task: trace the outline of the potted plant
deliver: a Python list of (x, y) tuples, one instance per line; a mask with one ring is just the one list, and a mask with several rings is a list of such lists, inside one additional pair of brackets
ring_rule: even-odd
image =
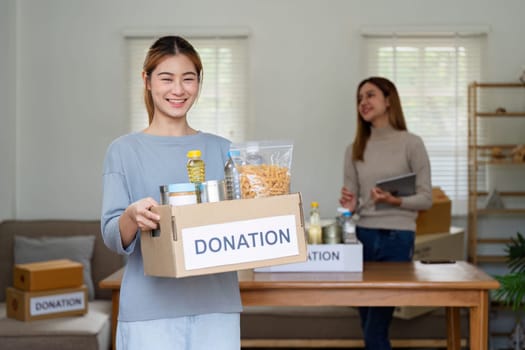
[(495, 277), (500, 283), (500, 288), (495, 291), (493, 295), (495, 300), (501, 302), (506, 305), (511, 307), (516, 314), (516, 325), (513, 331), (512, 337), (514, 349), (522, 349), (525, 345), (523, 328), (521, 324), (521, 312), (525, 310), (523, 302), (525, 291), (525, 238), (518, 232), (516, 237), (511, 238), (511, 242), (507, 245), (505, 251), (507, 255), (507, 265), (510, 271), (505, 275)]

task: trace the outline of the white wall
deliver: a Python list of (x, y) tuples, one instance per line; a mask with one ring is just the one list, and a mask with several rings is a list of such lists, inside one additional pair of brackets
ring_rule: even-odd
[(0, 220), (7, 218), (11, 218), (15, 216), (15, 189), (16, 183), (15, 179), (16, 137), (16, 89), (17, 85), (16, 80), (16, 45), (15, 41), (16, 35), (16, 17), (15, 0), (2, 0), (0, 3), (0, 117)]
[[(503, 81), (515, 80), (520, 67), (525, 64), (524, 25), (525, 2), (521, 0), (463, 0), (422, 1), (418, 0), (264, 0), (150, 0), (81, 1), (77, 0), (22, 0), (17, 3), (17, 31), (6, 36), (4, 29), (14, 28), (11, 9), (15, 0), (0, 3), (0, 44), (16, 40), (16, 78), (0, 81), (1, 140), (0, 218), (98, 218), (100, 211), (102, 162), (105, 150), (110, 141), (126, 131), (126, 64), (123, 31), (129, 29), (235, 26), (249, 27), (251, 31), (250, 45), (251, 73), (250, 88), (251, 110), (253, 121), (251, 139), (289, 138), (295, 141), (292, 189), (303, 193), (305, 207), (312, 199), (320, 202), (322, 216), (334, 216), (342, 178), (343, 149), (353, 139), (355, 114), (354, 89), (361, 79), (359, 29), (363, 26), (461, 26), (484, 25), (490, 27), (485, 80)], [(15, 62), (11, 53), (1, 50), (0, 58), (0, 74), (9, 76)], [(20, 136), (16, 140), (16, 178), (12, 173), (14, 153), (3, 151), (15, 143), (15, 134)], [(13, 104), (11, 88), (15, 79), (18, 85), (18, 104)], [(16, 110), (16, 128), (11, 113)], [(10, 195), (16, 184), (16, 198)]]

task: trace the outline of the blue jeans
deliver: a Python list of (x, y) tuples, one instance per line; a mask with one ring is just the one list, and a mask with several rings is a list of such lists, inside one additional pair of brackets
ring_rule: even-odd
[[(357, 238), (363, 243), (363, 255), (364, 261), (396, 261), (398, 262), (411, 261), (413, 256), (415, 231), (378, 229), (363, 228), (358, 226), (356, 229)], [(394, 307), (360, 307), (359, 312), (361, 321), (361, 325), (364, 337), (365, 349), (370, 350), (390, 350), (389, 329), (393, 314)]]

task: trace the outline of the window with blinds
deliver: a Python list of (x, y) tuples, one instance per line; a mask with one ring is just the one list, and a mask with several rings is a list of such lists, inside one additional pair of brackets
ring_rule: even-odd
[[(202, 60), (204, 75), (200, 94), (195, 104), (188, 114), (188, 122), (195, 129), (216, 134), (235, 142), (244, 141), (247, 125), (247, 95), (247, 78), (248, 72), (247, 37), (220, 37), (216, 38), (186, 37), (192, 44), (198, 52)], [(129, 65), (128, 75), (129, 83), (130, 131), (138, 131), (144, 129), (148, 124), (148, 118), (143, 98), (143, 83), (141, 75), (144, 59), (147, 51), (156, 38), (152, 37), (127, 38)]]
[(395, 83), (399, 91), (408, 129), (423, 138), (431, 161), (432, 185), (441, 187), (452, 200), (452, 211), (454, 215), (465, 215), (467, 211), (468, 185), (467, 159), (468, 149), (467, 109), (468, 83), (480, 80), (482, 51), (484, 40), (484, 35), (461, 36), (457, 35), (364, 35), (365, 53), (365, 71), (368, 76), (384, 76)]

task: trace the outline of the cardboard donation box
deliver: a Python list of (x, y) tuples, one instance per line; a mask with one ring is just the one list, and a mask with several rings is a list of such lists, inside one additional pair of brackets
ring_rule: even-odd
[(272, 265), (305, 261), (307, 257), (301, 196), (297, 193), (293, 194), (259, 198), (221, 201), (179, 206), (162, 205), (151, 209), (160, 215), (160, 235), (156, 236), (147, 231), (141, 233), (141, 245), (145, 275), (168, 277), (182, 277), (240, 270)]
[(257, 268), (253, 270), (256, 272), (317, 272), (321, 271), (328, 272), (358, 272), (363, 271), (363, 245), (359, 242), (355, 244), (320, 244), (308, 245), (308, 258), (306, 262), (278, 265), (267, 267)]
[(83, 285), (83, 264), (67, 259), (59, 259), (40, 262), (21, 264), (15, 264), (13, 274), (13, 286), (18, 289), (24, 291), (40, 291), (73, 287), (77, 287)]
[[(428, 234), (419, 236), (416, 236), (413, 260), (464, 260), (465, 256), (465, 236), (463, 228), (451, 227), (449, 233)], [(394, 317), (402, 319), (411, 319), (420, 316), (436, 309), (436, 307), (396, 307), (394, 311)]]
[(451, 223), (451, 202), (447, 195), (438, 187), (432, 188), (432, 207), (428, 210), (419, 212), (416, 222), (416, 235), (435, 233), (445, 233), (449, 232)]
[(465, 260), (465, 236), (464, 229), (457, 227), (450, 227), (449, 232), (416, 236), (413, 260)]
[(88, 308), (87, 289), (83, 284), (82, 287), (33, 292), (22, 291), (11, 287), (7, 288), (6, 301), (7, 317), (23, 321), (28, 321), (74, 315), (82, 315), (86, 313)]

